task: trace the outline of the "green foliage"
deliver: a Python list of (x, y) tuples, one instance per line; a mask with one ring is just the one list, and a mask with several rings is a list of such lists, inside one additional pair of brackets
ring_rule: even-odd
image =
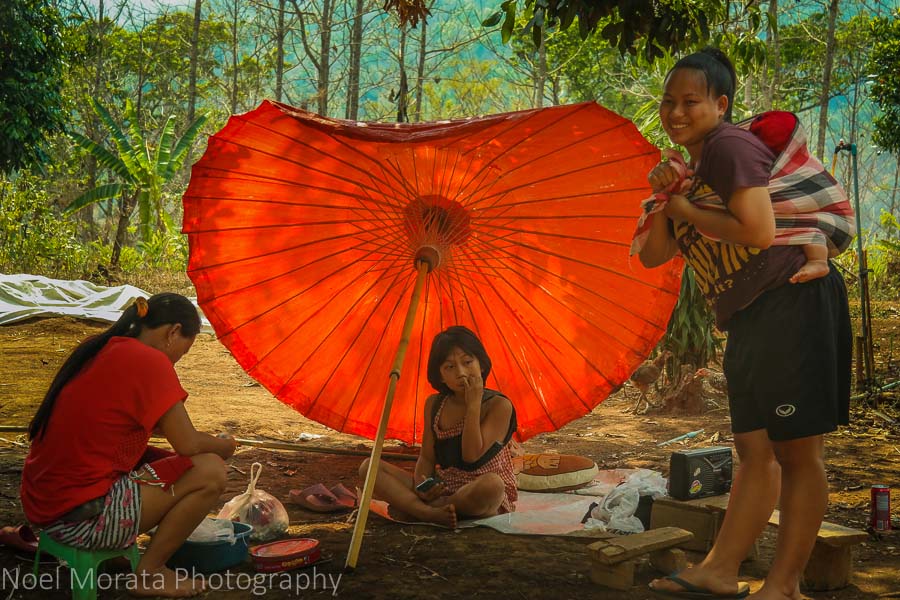
[(661, 345), (673, 353), (674, 365), (689, 364), (699, 367), (707, 366), (721, 348), (722, 340), (714, 334), (714, 316), (695, 281), (694, 273), (690, 267), (685, 266), (682, 279), (680, 294)]
[[(94, 156), (99, 164), (113, 172), (122, 182), (99, 186), (82, 194), (67, 207), (66, 212), (70, 213), (102, 200), (112, 199), (122, 195), (134, 199), (140, 218), (140, 238), (146, 242), (152, 239), (154, 225), (165, 224), (163, 207), (161, 202), (163, 185), (173, 178), (182, 165), (189, 149), (206, 120), (205, 116), (196, 119), (179, 139), (174, 138), (175, 119), (171, 116), (164, 125), (155, 151), (151, 151), (147, 137), (137, 124), (137, 117), (130, 101), (126, 102), (125, 113), (128, 124), (128, 135), (124, 134), (105, 107), (95, 100), (91, 105), (106, 127), (114, 148), (106, 148), (78, 133), (71, 134), (74, 141)], [(125, 220), (129, 218), (132, 206), (126, 206)]]
[[(454, 56), (447, 59), (446, 65), (456, 73), (452, 81), (442, 80), (438, 83), (426, 82), (423, 88), (423, 119), (436, 118), (463, 118), (475, 115), (491, 114), (505, 110), (523, 110), (531, 107), (530, 99), (523, 97), (517, 98), (505, 89), (506, 83), (501, 75), (497, 72), (495, 60), (480, 60)], [(375, 107), (369, 107), (374, 113)]]
[(84, 278), (97, 267), (103, 257), (103, 250), (99, 244), (84, 244), (78, 239), (76, 223), (62, 217), (54, 209), (44, 182), (38, 178), (21, 175), (13, 181), (0, 181), (0, 272), (12, 273), (21, 272), (60, 278)]
[[(583, 40), (596, 33), (622, 54), (640, 55), (649, 63), (672, 52), (696, 46), (709, 39), (712, 26), (726, 15), (727, 3), (720, 0), (670, 0), (666, 1), (638, 0), (619, 2), (608, 0), (522, 0), (522, 10), (527, 21), (523, 31), (531, 34), (535, 46), (539, 46), (542, 38), (542, 30), (567, 29), (577, 22), (578, 32)], [(497, 11), (482, 22), (486, 26), (493, 26), (502, 21), (501, 33), (505, 44), (513, 35), (519, 0), (505, 0)], [(749, 13), (760, 14), (755, 2), (746, 2), (743, 9)]]
[[(637, 58), (627, 54), (623, 55), (600, 36), (591, 36), (582, 40), (575, 27), (546, 33), (545, 50), (548, 80), (559, 90), (559, 100), (564, 103), (596, 100), (606, 107), (620, 114), (631, 116), (643, 103), (651, 102), (655, 112), (662, 80), (672, 61), (669, 57), (656, 61), (649, 68)], [(538, 53), (529, 36), (521, 32), (513, 35), (510, 44), (514, 54), (510, 59), (517, 68), (533, 72), (538, 62)]]
[(868, 69), (871, 74), (872, 82), (869, 93), (883, 113), (874, 119), (875, 130), (874, 139), (875, 143), (896, 155), (900, 155), (900, 9), (890, 18), (875, 19), (872, 24), (873, 39), (877, 40), (874, 44), (869, 58)]
[[(820, 103), (823, 77), (822, 66), (825, 62), (828, 21), (828, 12), (823, 8), (822, 12), (814, 13), (799, 21), (780, 28), (780, 48), (781, 84), (775, 92), (779, 105), (790, 110), (800, 110)], [(858, 14), (838, 24), (836, 28), (833, 67), (831, 74), (830, 87), (833, 96), (850, 94), (864, 74), (864, 61), (866, 53), (872, 44), (871, 18), (864, 14)]]
[(63, 49), (60, 38), (61, 19), (54, 8), (41, 0), (4, 0), (0, 5), (0, 107), (0, 172), (9, 173), (30, 164), (44, 161), (46, 156), (42, 148), (49, 134), (63, 129), (65, 115), (61, 109), (60, 89), (62, 85)]
[(881, 296), (892, 299), (896, 299), (900, 290), (900, 223), (894, 214), (885, 211), (881, 213), (880, 224), (885, 236), (875, 240), (871, 246), (871, 250), (868, 257), (869, 266), (874, 279), (874, 288), (879, 291)]
[[(164, 228), (153, 230), (149, 239), (139, 241), (136, 248), (140, 266), (168, 271), (182, 271), (186, 269), (188, 258), (188, 245), (186, 235), (180, 233), (179, 229), (169, 215), (163, 213)], [(126, 271), (130, 269), (127, 263), (122, 265)]]

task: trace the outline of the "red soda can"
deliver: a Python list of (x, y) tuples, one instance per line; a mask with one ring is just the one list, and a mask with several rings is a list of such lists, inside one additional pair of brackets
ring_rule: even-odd
[(874, 529), (880, 531), (886, 531), (891, 530), (890, 511), (890, 488), (886, 485), (882, 484), (872, 485), (871, 491), (870, 514), (869, 525)]

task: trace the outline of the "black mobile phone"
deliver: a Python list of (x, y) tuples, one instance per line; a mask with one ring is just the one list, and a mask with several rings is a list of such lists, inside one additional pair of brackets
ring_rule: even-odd
[(415, 488), (417, 492), (424, 493), (431, 489), (433, 487), (440, 482), (439, 478), (433, 476), (427, 478), (416, 486)]

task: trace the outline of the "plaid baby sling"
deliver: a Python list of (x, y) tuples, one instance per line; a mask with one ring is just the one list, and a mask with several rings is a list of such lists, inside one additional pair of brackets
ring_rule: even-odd
[[(776, 232), (773, 245), (796, 245), (819, 244), (828, 246), (830, 258), (846, 250), (855, 234), (855, 217), (847, 195), (843, 188), (816, 158), (809, 153), (806, 136), (795, 114), (784, 111), (768, 111), (736, 125), (756, 135), (777, 156), (771, 171), (768, 187), (775, 217)], [(689, 186), (686, 190), (682, 182), (677, 182), (670, 190), (655, 194), (642, 203), (642, 211), (632, 243), (630, 255), (640, 252), (649, 234), (651, 215), (662, 210), (667, 202), (669, 193), (680, 189), (692, 203), (709, 210), (727, 210), (723, 201), (707, 187), (702, 194), (697, 193), (699, 186)], [(686, 170), (680, 155), (665, 152), (680, 174)], [(703, 235), (711, 239), (717, 239), (701, 231)]]

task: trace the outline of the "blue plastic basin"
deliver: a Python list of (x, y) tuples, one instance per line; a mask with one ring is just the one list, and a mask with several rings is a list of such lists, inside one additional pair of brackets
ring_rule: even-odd
[(186, 541), (173, 555), (167, 563), (168, 568), (177, 569), (193, 570), (199, 573), (210, 573), (224, 570), (241, 563), (247, 558), (249, 537), (253, 526), (238, 522), (233, 522), (235, 537), (234, 544), (224, 541), (200, 542)]

